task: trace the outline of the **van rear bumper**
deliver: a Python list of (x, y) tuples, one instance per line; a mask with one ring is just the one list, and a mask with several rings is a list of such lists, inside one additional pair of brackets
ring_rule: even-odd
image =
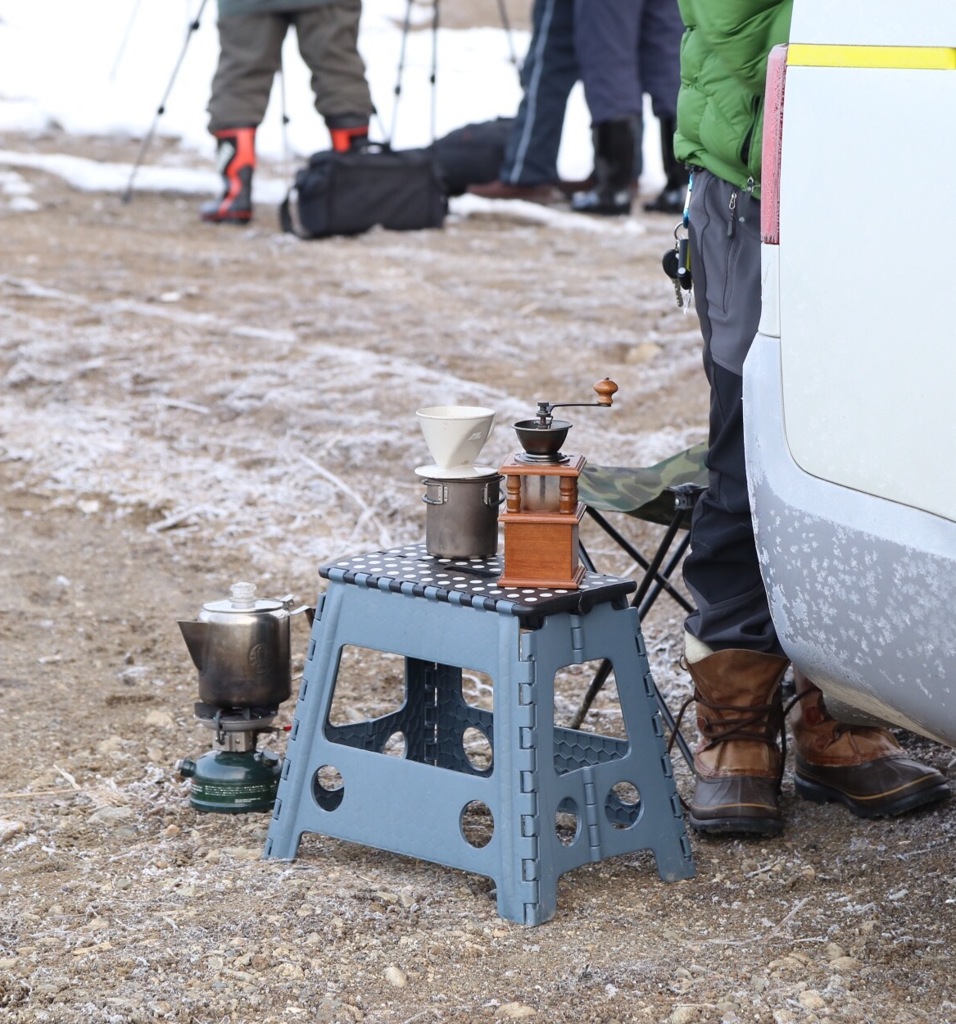
[(785, 437), (779, 339), (757, 334), (744, 368), (744, 396), (746, 457), (758, 555), (774, 622), (782, 645), (789, 657), (834, 698), (881, 718), (955, 746), (956, 739), (956, 522), (806, 474), (792, 459)]

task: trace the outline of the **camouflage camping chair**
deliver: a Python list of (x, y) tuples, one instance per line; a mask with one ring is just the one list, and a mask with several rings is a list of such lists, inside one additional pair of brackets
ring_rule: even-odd
[[(670, 582), (686, 551), (689, 541), (688, 527), (697, 500), (707, 485), (707, 470), (704, 462), (707, 446), (701, 443), (649, 467), (641, 468), (586, 465), (579, 480), (579, 498), (585, 504), (587, 515), (639, 566), (643, 573), (631, 601), (642, 622), (661, 593), (665, 593), (687, 612), (692, 610), (691, 604)], [(665, 528), (655, 551), (647, 558), (606, 517), (605, 513), (621, 513)], [(603, 661), (570, 725), (578, 729), (610, 673), (611, 664)], [(654, 689), (660, 713), (688, 764), (692, 763), (693, 755), (676, 726), (674, 718), (655, 684)], [(581, 559), (592, 572), (598, 570), (582, 545)]]

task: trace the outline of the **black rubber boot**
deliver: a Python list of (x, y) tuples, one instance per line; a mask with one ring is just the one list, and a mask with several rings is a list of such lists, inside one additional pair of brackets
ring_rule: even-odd
[(648, 212), (657, 212), (680, 215), (683, 211), (688, 181), (688, 173), (686, 168), (678, 162), (674, 154), (674, 133), (677, 125), (673, 119), (661, 119), (660, 124), (662, 160), (666, 178), (665, 187), (657, 197), (643, 205), (643, 209)]
[(224, 192), (220, 199), (205, 203), (199, 213), (203, 221), (217, 223), (246, 224), (252, 219), (252, 179), (255, 166), (255, 127), (241, 127), (214, 132), (218, 142), (218, 162), (224, 185)]
[(587, 191), (574, 194), (571, 200), (571, 209), (575, 212), (612, 216), (626, 215), (630, 213), (632, 198), (631, 192), (634, 163), (634, 123), (631, 117), (597, 124), (592, 131), (595, 154), (595, 187)]

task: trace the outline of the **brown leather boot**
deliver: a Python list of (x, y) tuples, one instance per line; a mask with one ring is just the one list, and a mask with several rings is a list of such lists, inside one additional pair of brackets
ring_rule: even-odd
[(795, 748), (795, 790), (800, 797), (817, 802), (840, 801), (858, 816), (868, 818), (899, 814), (947, 797), (950, 791), (943, 774), (907, 757), (893, 735), (884, 728), (848, 725), (837, 721), (828, 713), (822, 692), (801, 672), (795, 670), (794, 677), (798, 699), (791, 724)]
[(715, 652), (687, 666), (695, 685), (697, 723), (702, 739), (695, 754), (694, 765), (697, 780), (693, 796), (688, 806), (690, 823), (698, 832), (776, 835), (783, 829), (783, 823), (778, 804), (783, 759), (776, 743), (784, 722), (779, 684), (789, 664), (785, 657), (738, 649)]
[(512, 184), (499, 180), (486, 183), (470, 185), (465, 191), (470, 194), (489, 199), (514, 200), (521, 200), (547, 206), (557, 205), (565, 201), (565, 195), (558, 187), (549, 183), (531, 184), (526, 185), (518, 184)]

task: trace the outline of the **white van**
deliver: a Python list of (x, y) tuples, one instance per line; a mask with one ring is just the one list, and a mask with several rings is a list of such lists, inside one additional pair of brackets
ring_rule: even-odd
[(834, 705), (847, 705), (956, 746), (956, 319), (950, 287), (956, 289), (956, 204), (952, 184), (956, 161), (956, 4), (934, 0), (848, 2), (844, 0), (795, 0), (790, 45), (774, 51), (768, 78), (762, 185), (763, 314), (744, 372), (747, 463), (759, 555), (776, 628), (787, 654), (820, 685)]

